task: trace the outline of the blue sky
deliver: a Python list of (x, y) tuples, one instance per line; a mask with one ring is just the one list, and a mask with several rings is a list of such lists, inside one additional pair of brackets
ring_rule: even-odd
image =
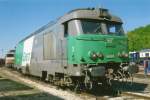
[(2, 49), (3, 49), (5, 53), (6, 51), (14, 47), (20, 40), (36, 30), (37, 29), (46, 24), (50, 21), (54, 20), (59, 17), (63, 15), (69, 11), (76, 8), (95, 7), (99, 6), (100, 7), (107, 8), (111, 11), (110, 12), (120, 17), (121, 17), (124, 22), (124, 28), (126, 32), (134, 29), (135, 28), (149, 24), (150, 24), (150, 11), (149, 13), (150, 5), (150, 0), (0, 0), (0, 58), (2, 54)]

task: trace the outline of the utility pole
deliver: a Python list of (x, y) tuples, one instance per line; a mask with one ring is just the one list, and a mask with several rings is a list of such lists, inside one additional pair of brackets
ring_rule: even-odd
[(3, 57), (4, 55), (4, 50), (2, 48), (2, 58), (5, 58)]
[(4, 54), (4, 49), (2, 47), (0, 55), (1, 57), (0, 58), (3, 58)]

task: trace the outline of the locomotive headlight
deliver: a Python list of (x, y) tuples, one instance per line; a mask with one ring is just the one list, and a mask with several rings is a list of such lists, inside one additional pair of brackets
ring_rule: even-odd
[(90, 55), (90, 57), (94, 60), (96, 60), (98, 57), (96, 53), (94, 52), (93, 51)]
[(121, 57), (126, 58), (130, 56), (128, 54), (123, 52), (122, 54), (120, 53), (118, 53), (118, 57)]
[(126, 53), (124, 55), (124, 57), (128, 58), (126, 57), (130, 56)]
[(122, 57), (127, 58), (128, 56), (128, 52), (127, 54), (124, 50), (122, 53)]
[(99, 58), (103, 58), (103, 54), (99, 53), (97, 53), (97, 57)]

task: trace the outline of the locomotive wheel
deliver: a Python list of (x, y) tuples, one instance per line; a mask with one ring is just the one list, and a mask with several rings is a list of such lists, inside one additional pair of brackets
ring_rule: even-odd
[(109, 79), (108, 78), (104, 78), (102, 82), (102, 89), (104, 94), (111, 94), (112, 92), (112, 87), (110, 83), (109, 84)]
[(85, 83), (85, 87), (87, 90), (91, 90), (93, 87), (93, 83), (91, 82), (87, 82), (89, 83)]
[(124, 78), (122, 73), (119, 71), (117, 72), (117, 76), (118, 82), (121, 78), (121, 82), (123, 82), (123, 78)]
[(126, 74), (126, 81), (127, 79), (126, 83), (130, 83), (131, 86), (133, 83), (133, 74), (130, 74), (129, 72), (127, 73)]
[(41, 80), (44, 81), (46, 80), (47, 76), (47, 71), (42, 71), (42, 75)]
[(93, 84), (91, 80), (90, 82), (90, 77), (88, 76), (86, 76), (84, 81), (84, 85), (87, 90), (91, 90), (93, 86)]
[(74, 92), (76, 93), (80, 93), (81, 91), (81, 85), (79, 81), (77, 81), (74, 88)]
[(50, 83), (54, 83), (54, 80), (53, 75), (48, 75), (48, 80)]

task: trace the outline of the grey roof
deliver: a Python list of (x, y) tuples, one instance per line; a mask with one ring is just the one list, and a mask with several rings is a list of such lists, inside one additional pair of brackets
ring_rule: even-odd
[(32, 33), (28, 36), (22, 40), (19, 42), (21, 42), (36, 34), (37, 34), (43, 31), (49, 27), (56, 23), (57, 22), (51, 21), (49, 23), (43, 26), (34, 32)]
[(123, 23), (121, 19), (120, 18), (109, 13), (108, 9), (100, 8), (96, 9), (98, 8), (90, 8), (92, 9), (88, 8), (83, 9), (85, 8), (81, 9), (77, 9), (70, 12), (66, 14), (62, 17), (60, 19), (61, 23), (63, 23), (70, 20), (75, 19), (90, 19), (103, 20), (112, 21), (116, 22)]
[(63, 23), (64, 23), (70, 20), (75, 19), (90, 19), (103, 20), (112, 21), (116, 22), (123, 23), (121, 19), (120, 18), (109, 13), (108, 9), (100, 8), (82, 8), (80, 9), (76, 9), (69, 12), (63, 16), (57, 19), (56, 21), (52, 21), (45, 25), (40, 28), (39, 29), (32, 33), (28, 36), (20, 41), (21, 42), (36, 34), (37, 34), (43, 31), (49, 27), (50, 27), (56, 23), (56, 22)]

